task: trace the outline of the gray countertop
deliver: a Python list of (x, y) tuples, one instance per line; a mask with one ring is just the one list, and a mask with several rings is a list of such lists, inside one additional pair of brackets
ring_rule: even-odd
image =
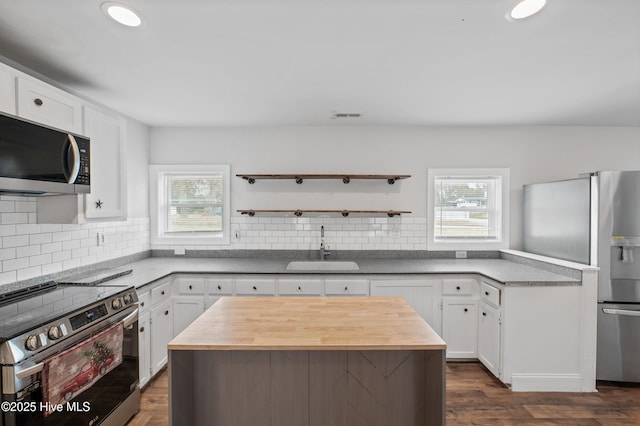
[(134, 269), (131, 274), (109, 281), (110, 285), (128, 284), (139, 287), (174, 273), (241, 274), (317, 275), (354, 276), (388, 274), (480, 274), (509, 286), (553, 286), (582, 285), (580, 280), (511, 261), (500, 259), (429, 259), (425, 260), (373, 259), (356, 259), (360, 269), (355, 271), (289, 271), (285, 269), (289, 261), (283, 260), (236, 258), (165, 258), (153, 257), (131, 263), (120, 267)]

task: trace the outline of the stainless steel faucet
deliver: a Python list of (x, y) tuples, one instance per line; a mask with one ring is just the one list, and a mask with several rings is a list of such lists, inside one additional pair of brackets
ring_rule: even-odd
[(324, 226), (321, 226), (320, 232), (321, 230), (320, 255), (320, 260), (323, 261), (327, 258), (325, 257), (328, 256), (332, 253), (331, 252), (325, 249), (324, 238)]

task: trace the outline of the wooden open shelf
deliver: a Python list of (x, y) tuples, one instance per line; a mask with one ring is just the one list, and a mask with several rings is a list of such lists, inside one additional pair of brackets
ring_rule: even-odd
[(257, 179), (294, 179), (297, 184), (302, 184), (305, 179), (340, 179), (347, 185), (352, 179), (362, 179), (373, 180), (371, 179), (387, 180), (387, 184), (393, 184), (398, 180), (410, 178), (412, 175), (400, 175), (378, 174), (236, 174), (236, 176), (248, 181), (249, 184), (254, 184)]
[(399, 216), (402, 214), (411, 214), (411, 211), (381, 210), (305, 210), (295, 209), (297, 210), (236, 210), (243, 215), (253, 216), (257, 213), (292, 213), (296, 216), (302, 216), (303, 213), (340, 213), (343, 217), (347, 217), (350, 213), (359, 214), (385, 214), (390, 217)]

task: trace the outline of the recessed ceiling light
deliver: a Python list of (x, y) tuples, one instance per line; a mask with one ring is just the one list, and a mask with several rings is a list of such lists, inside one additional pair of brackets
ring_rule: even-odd
[(138, 13), (125, 5), (113, 2), (106, 2), (101, 5), (102, 11), (110, 18), (123, 25), (130, 27), (139, 27), (143, 25), (144, 21)]
[(540, 11), (546, 4), (546, 0), (520, 0), (507, 14), (507, 20), (517, 20), (526, 18)]

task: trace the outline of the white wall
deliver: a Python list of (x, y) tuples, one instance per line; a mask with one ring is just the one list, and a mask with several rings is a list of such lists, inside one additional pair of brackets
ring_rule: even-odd
[[(241, 229), (241, 238), (232, 242), (230, 248), (312, 248), (317, 244), (316, 231), (322, 221), (329, 223), (334, 241), (344, 249), (389, 248), (424, 249), (426, 239), (427, 169), (452, 167), (507, 167), (511, 169), (511, 248), (521, 248), (522, 184), (575, 177), (581, 172), (609, 169), (640, 169), (640, 128), (600, 127), (455, 128), (377, 127), (274, 128), (151, 128), (150, 164), (231, 164), (232, 173), (388, 173), (411, 174), (412, 178), (392, 186), (382, 182), (354, 182), (346, 186), (339, 181), (309, 181), (297, 186), (293, 181), (259, 181), (253, 186), (234, 176), (232, 180), (232, 205), (234, 230)], [(406, 224), (398, 227), (385, 219), (370, 221), (382, 226), (357, 226), (360, 220), (341, 222), (342, 218), (297, 220), (288, 218), (239, 218), (236, 209), (285, 209), (289, 208), (412, 210), (413, 214), (401, 220)], [(286, 231), (288, 238), (280, 238)]]

